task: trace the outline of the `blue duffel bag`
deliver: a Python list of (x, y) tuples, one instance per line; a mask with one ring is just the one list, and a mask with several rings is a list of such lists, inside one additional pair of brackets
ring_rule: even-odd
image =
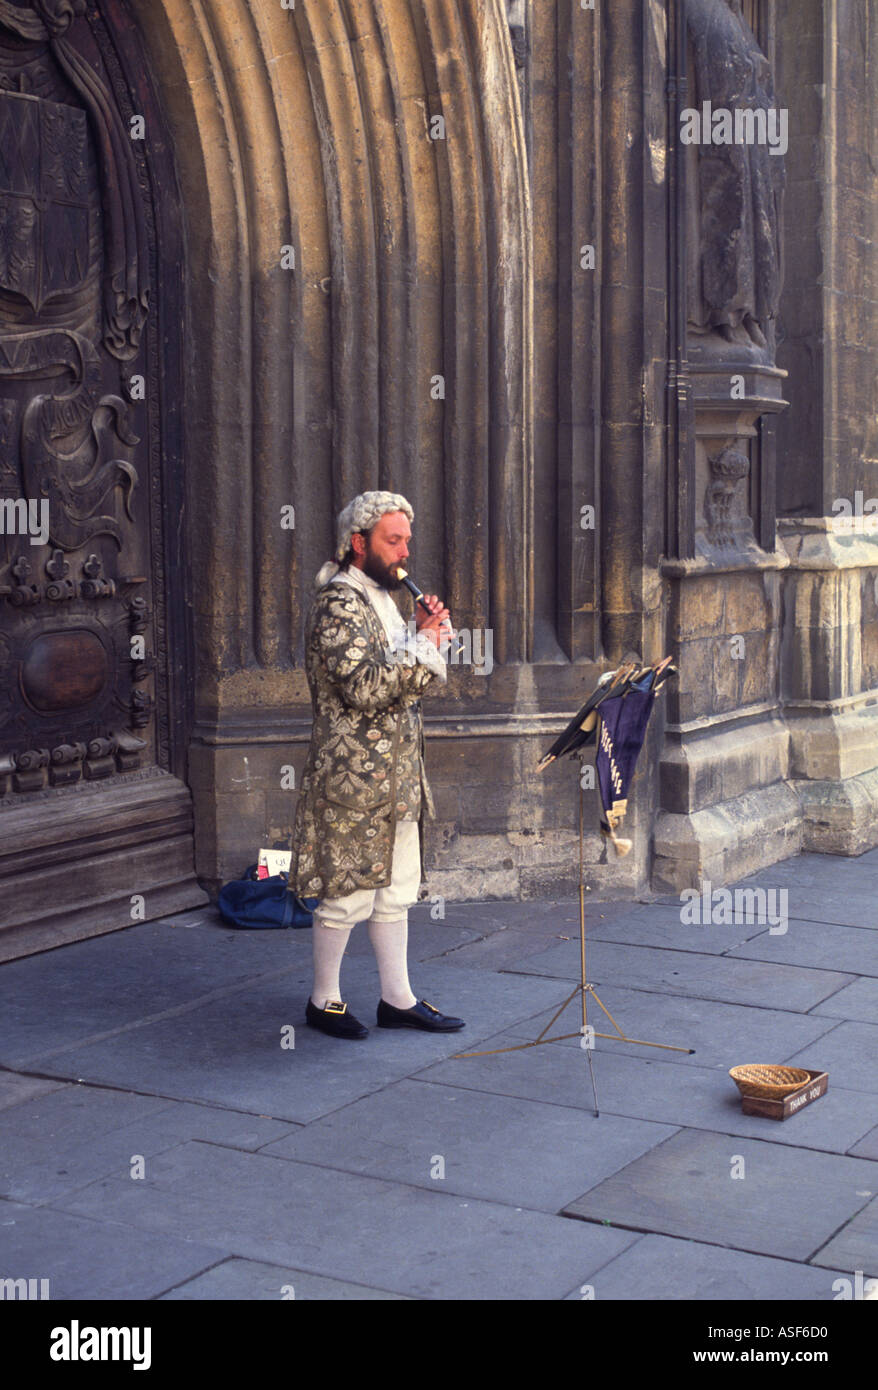
[(224, 885), (219, 893), (218, 906), (225, 921), (231, 925), (246, 928), (307, 928), (313, 925), (312, 913), (320, 899), (314, 898), (301, 898), (287, 891), (288, 875), (284, 873), (260, 880), (257, 875), (257, 864), (247, 869), (243, 878)]

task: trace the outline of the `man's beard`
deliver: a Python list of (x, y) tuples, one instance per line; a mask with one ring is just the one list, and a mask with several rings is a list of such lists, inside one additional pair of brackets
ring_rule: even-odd
[(368, 545), (363, 567), (365, 573), (382, 587), (389, 590), (399, 590), (402, 586), (402, 581), (396, 576), (396, 562), (389, 566), (383, 563)]

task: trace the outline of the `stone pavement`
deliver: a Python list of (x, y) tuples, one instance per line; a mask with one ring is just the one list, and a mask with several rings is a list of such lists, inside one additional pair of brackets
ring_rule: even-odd
[[(422, 903), (411, 912), (411, 978), (418, 995), (467, 1019), (467, 1029), (453, 1036), (377, 1030), (358, 1044), (327, 1038), (303, 1025), (312, 951), (310, 931), (237, 931), (209, 907), (0, 965), (0, 1278), (49, 1278), (52, 1299), (278, 1300), (293, 1287), (295, 1299), (578, 1300), (836, 1299), (878, 1275), (878, 850), (854, 860), (804, 854), (741, 883), (766, 890), (763, 920), (725, 920), (716, 895), (707, 922), (683, 923), (678, 899), (587, 905), (588, 972), (606, 1006), (630, 1036), (694, 1047), (694, 1056), (598, 1038), (592, 1056), (601, 1116), (594, 1117), (587, 1057), (577, 1038), (495, 1056), (459, 1060), (451, 1054), (534, 1039), (579, 977), (578, 900), (449, 904), (442, 922)], [(828, 1095), (783, 1123), (744, 1116), (727, 1067), (750, 1061), (794, 1063), (830, 1071)], [(365, 925), (351, 939), (341, 981), (352, 1011), (371, 1025), (380, 990)], [(575, 1000), (552, 1031), (574, 1033), (582, 1020)], [(588, 1020), (603, 1032), (600, 1011), (591, 1003)]]

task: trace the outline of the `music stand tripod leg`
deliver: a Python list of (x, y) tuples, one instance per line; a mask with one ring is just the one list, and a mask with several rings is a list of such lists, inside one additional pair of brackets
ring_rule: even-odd
[(586, 1050), (594, 1101), (594, 1115), (599, 1118), (599, 1111), (597, 1098), (592, 1055), (593, 1050), (592, 1039), (588, 1031), (586, 998), (588, 990), (586, 979), (585, 934), (584, 883), (583, 842), (584, 838), (583, 821), (583, 793), (582, 780), (580, 776), (579, 825), (580, 871), (579, 880), (581, 967), (581, 981), (580, 985), (582, 1018), (582, 1034), (580, 1045)]
[(587, 1056), (594, 1101), (594, 1116), (599, 1118), (599, 1112), (593, 1067), (592, 1056), (593, 1048), (589, 1046), (585, 1048)]

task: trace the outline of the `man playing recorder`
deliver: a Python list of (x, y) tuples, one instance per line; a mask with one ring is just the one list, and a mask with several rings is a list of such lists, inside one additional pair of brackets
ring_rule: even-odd
[(394, 493), (376, 490), (358, 495), (338, 515), (336, 560), (325, 563), (316, 577), (317, 592), (306, 622), (306, 673), (313, 706), (313, 728), (293, 833), (289, 892), (319, 898), (313, 917), (314, 982), (306, 1010), (307, 1024), (335, 1037), (365, 1038), (369, 1030), (351, 1014), (340, 996), (340, 965), (353, 926), (366, 919), (381, 981), (377, 1026), (447, 1032), (464, 1027), (462, 1019), (446, 1016), (411, 991), (407, 968), (408, 909), (416, 902), (424, 878), (423, 818), (436, 815), (424, 764), (424, 737), (420, 698), (448, 680), (441, 646), (453, 637), (449, 612), (434, 595), (424, 595), (430, 611), (416, 607), (416, 634), (411, 638), (390, 593), (402, 586), (396, 570), (406, 562), (414, 513), (406, 498)]

